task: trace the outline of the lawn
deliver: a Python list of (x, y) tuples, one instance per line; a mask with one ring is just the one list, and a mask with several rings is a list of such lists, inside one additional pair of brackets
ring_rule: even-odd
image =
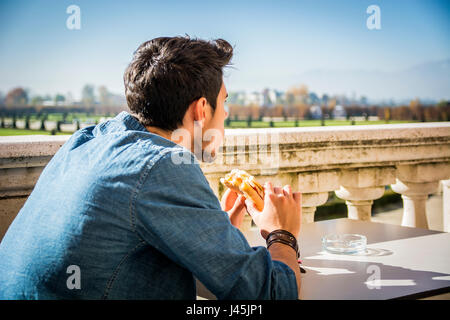
[[(25, 135), (51, 135), (51, 131), (35, 130), (18, 129), (8, 128), (0, 128), (0, 136), (4, 136)], [(58, 132), (55, 134), (60, 135), (70, 135), (73, 133), (67, 132)]]
[[(51, 135), (50, 131), (4, 128), (0, 128), (0, 136), (21, 135), (34, 135), (38, 134), (43, 135)], [(94, 116), (88, 118), (86, 114), (76, 114), (74, 118), (72, 115), (68, 116), (66, 121), (70, 122), (75, 119), (79, 119), (81, 121), (87, 121), (91, 123), (100, 119), (100, 116)], [(297, 123), (297, 127), (317, 127), (321, 126), (321, 120), (299, 120)], [(339, 126), (352, 125), (352, 121), (348, 120), (325, 120), (325, 126)], [(248, 122), (244, 120), (232, 120), (226, 128), (248, 128)], [(251, 128), (270, 128), (270, 122), (269, 122), (255, 120), (251, 122)], [(273, 127), (295, 127), (296, 125), (295, 121), (277, 121), (273, 123)], [(385, 124), (385, 120), (380, 120), (376, 121), (355, 121), (353, 125), (366, 125)], [(62, 114), (51, 114), (47, 117), (49, 121), (57, 121), (62, 119)], [(403, 123), (407, 123), (412, 121), (389, 121), (389, 124)], [(62, 135), (60, 134), (68, 135), (73, 134), (69, 132), (58, 132), (55, 134)], [(10, 118), (8, 121), (12, 121)]]
[[(297, 127), (312, 127), (321, 126), (321, 120), (299, 120)], [(352, 120), (325, 120), (325, 126), (341, 126), (352, 125)], [(248, 122), (244, 120), (232, 120), (229, 126), (226, 126), (226, 128), (248, 128)], [(270, 128), (270, 122), (265, 122), (256, 120), (251, 122), (251, 128)], [(380, 120), (376, 121), (355, 121), (354, 125), (367, 125), (386, 124), (385, 120)], [(274, 123), (274, 127), (295, 127), (295, 121), (279, 121)], [(413, 121), (389, 121), (389, 124), (408, 123)]]

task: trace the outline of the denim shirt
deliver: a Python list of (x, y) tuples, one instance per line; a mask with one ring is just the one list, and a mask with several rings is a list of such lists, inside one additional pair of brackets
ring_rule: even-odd
[(9, 228), (0, 245), (0, 299), (196, 299), (196, 277), (219, 299), (297, 299), (297, 287), (294, 272), (285, 264), (279, 261), (272, 261), (269, 253), (265, 247), (251, 247), (241, 232), (230, 223), (227, 213), (222, 210), (195, 157), (190, 151), (166, 139), (151, 133), (130, 114), (124, 111), (111, 120), (76, 131), (58, 151), (44, 169), (28, 199)]

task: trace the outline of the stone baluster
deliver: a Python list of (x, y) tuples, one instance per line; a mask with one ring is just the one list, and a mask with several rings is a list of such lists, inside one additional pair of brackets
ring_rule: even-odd
[(348, 211), (348, 218), (353, 219), (367, 221), (371, 221), (371, 211), (373, 200), (377, 199), (382, 197), (385, 191), (385, 187), (375, 187), (359, 188), (345, 187), (341, 186), (339, 190), (335, 191), (336, 195), (340, 198), (346, 200), (346, 203)]
[(391, 185), (392, 190), (402, 195), (403, 203), (403, 209), (402, 226), (425, 228), (429, 228), (426, 213), (426, 202), (429, 194), (435, 193), (438, 189), (440, 180), (447, 179), (450, 175), (450, 166), (446, 163), (436, 163), (434, 164), (401, 165), (397, 166), (397, 178), (395, 184)]
[(443, 182), (442, 180), (443, 196), (443, 230), (446, 232), (450, 232), (450, 180), (444, 180)]
[(309, 223), (314, 222), (314, 216), (317, 207), (326, 203), (330, 191), (333, 191), (339, 187), (339, 172), (332, 170), (324, 170), (326, 171), (306, 172), (298, 173), (298, 191), (302, 192), (302, 223)]
[(318, 193), (302, 193), (302, 223), (310, 223), (314, 222), (314, 217), (316, 209), (319, 206), (325, 204), (328, 198), (329, 193), (327, 192), (322, 192)]
[(374, 200), (382, 197), (385, 191), (385, 185), (389, 185), (395, 181), (395, 168), (391, 167), (376, 167), (372, 168), (367, 168), (349, 169), (343, 170), (340, 176), (340, 188), (334, 192), (340, 198), (346, 200), (348, 211), (348, 218), (353, 219), (369, 221), (371, 220), (371, 212), (373, 201)]

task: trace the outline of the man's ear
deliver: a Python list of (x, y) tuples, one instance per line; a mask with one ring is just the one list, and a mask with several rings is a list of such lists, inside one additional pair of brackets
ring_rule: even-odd
[(206, 117), (206, 112), (207, 102), (206, 98), (202, 97), (201, 98), (194, 102), (193, 109), (193, 113), (194, 121), (196, 121), (202, 124), (203, 127)]

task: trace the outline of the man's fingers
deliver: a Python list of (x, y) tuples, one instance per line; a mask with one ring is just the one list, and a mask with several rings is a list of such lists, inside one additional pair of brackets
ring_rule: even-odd
[(245, 207), (245, 198), (241, 195), (239, 195), (234, 204), (232, 208), (227, 212), (232, 216), (238, 213), (245, 213), (245, 211), (243, 210)]
[(283, 190), (283, 194), (287, 197), (291, 197), (293, 196), (292, 193), (292, 189), (290, 185), (285, 185), (282, 190)]
[(252, 216), (252, 218), (256, 217), (260, 212), (256, 207), (253, 201), (246, 199), (245, 201), (245, 205), (248, 213)]
[(232, 190), (228, 188), (227, 189), (223, 195), (222, 194), (221, 202), (227, 201), (225, 200), (227, 199), (229, 195)]
[(234, 191), (228, 188), (223, 195), (220, 202), (221, 202), (221, 205), (222, 209), (227, 211), (228, 210), (233, 206), (238, 196), (238, 194)]
[(283, 194), (283, 189), (280, 187), (274, 187), (274, 189), (273, 187), (274, 193), (278, 195)]
[(302, 197), (302, 193), (300, 192), (294, 192), (293, 195), (294, 199), (298, 204), (299, 205), (301, 206)]
[(238, 228), (241, 226), (243, 219), (245, 215), (245, 210), (243, 210), (245, 207), (244, 197), (241, 194), (236, 200), (231, 210), (228, 211), (229, 218), (232, 225)]
[(276, 193), (274, 191), (274, 189), (272, 184), (269, 180), (269, 182), (266, 182), (264, 186), (264, 190), (266, 194)]
[(236, 200), (231, 210), (232, 211), (242, 210), (244, 208), (245, 204), (244, 199), (246, 198), (241, 195), (239, 195)]

